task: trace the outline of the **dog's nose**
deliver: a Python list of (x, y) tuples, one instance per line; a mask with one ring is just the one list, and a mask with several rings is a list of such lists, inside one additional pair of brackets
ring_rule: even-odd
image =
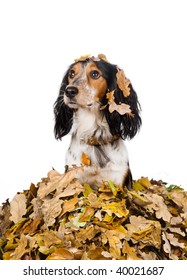
[(76, 95), (78, 94), (78, 90), (77, 87), (72, 86), (68, 86), (65, 91), (67, 97), (72, 98)]

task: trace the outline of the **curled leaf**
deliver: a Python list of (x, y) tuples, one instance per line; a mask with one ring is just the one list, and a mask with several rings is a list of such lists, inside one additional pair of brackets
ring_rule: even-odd
[(129, 105), (124, 103), (120, 104), (116, 104), (114, 95), (115, 91), (114, 90), (112, 91), (107, 93), (107, 97), (109, 106), (109, 112), (111, 113), (115, 111), (116, 111), (121, 115), (128, 114), (129, 116), (133, 116), (132, 112)]
[(130, 94), (130, 89), (129, 84), (130, 86), (130, 80), (126, 78), (126, 77), (123, 70), (122, 70), (118, 68), (117, 74), (116, 75), (118, 87), (120, 88), (124, 95), (124, 97), (128, 97)]

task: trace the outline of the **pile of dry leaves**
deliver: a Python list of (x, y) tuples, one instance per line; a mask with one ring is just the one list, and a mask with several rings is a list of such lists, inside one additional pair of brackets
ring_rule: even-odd
[(142, 178), (134, 182), (132, 191), (114, 185), (111, 181), (104, 183), (96, 192), (87, 184), (82, 185), (75, 177), (78, 172), (82, 172), (80, 168), (75, 167), (64, 174), (60, 174), (54, 170), (50, 171), (47, 178), (42, 179), (37, 185), (31, 184), (30, 189), (17, 194), (10, 203), (6, 201), (0, 209), (0, 259), (8, 260), (27, 259), (45, 259), (49, 260), (60, 259), (77, 260), (114, 259), (119, 260), (134, 259), (138, 260), (175, 259), (187, 259), (187, 192), (176, 186), (167, 187), (164, 183)]

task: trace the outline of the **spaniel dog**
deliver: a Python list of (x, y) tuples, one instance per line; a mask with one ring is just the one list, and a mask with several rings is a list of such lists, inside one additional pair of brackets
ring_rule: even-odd
[(124, 186), (131, 189), (132, 180), (127, 151), (123, 140), (133, 138), (139, 129), (141, 124), (140, 107), (137, 96), (130, 82), (126, 77), (123, 71), (116, 65), (109, 63), (104, 55), (98, 55), (98, 57), (84, 56), (74, 62), (69, 68), (63, 79), (58, 97), (54, 105), (55, 122), (55, 126), (54, 130), (56, 139), (60, 139), (64, 136), (71, 132), (72, 137), (70, 146), (66, 154), (66, 162), (67, 166), (78, 165), (76, 166), (84, 165), (84, 171), (77, 176), (81, 183), (89, 183), (92, 188), (98, 188), (104, 182), (111, 180), (114, 184)]

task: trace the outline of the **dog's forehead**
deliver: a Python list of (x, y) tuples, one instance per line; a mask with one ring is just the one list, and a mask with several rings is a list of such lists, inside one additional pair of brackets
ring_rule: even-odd
[(94, 69), (100, 70), (94, 61), (80, 61), (76, 63), (70, 68), (73, 69), (78, 72), (85, 71), (89, 70)]

